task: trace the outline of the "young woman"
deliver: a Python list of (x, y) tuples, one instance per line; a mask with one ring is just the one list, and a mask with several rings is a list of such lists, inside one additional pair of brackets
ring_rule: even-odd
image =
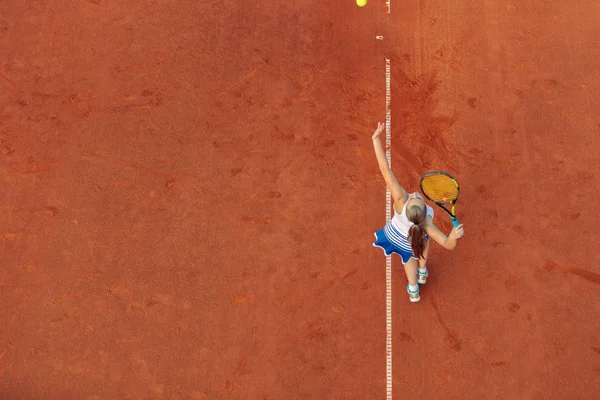
[(374, 149), (380, 170), (393, 199), (394, 213), (393, 217), (384, 228), (376, 232), (374, 246), (382, 248), (386, 256), (395, 253), (400, 256), (409, 282), (407, 289), (411, 303), (420, 301), (419, 284), (425, 284), (428, 276), (428, 271), (426, 267), (429, 244), (429, 238), (431, 238), (446, 249), (452, 250), (456, 247), (457, 241), (464, 233), (462, 224), (454, 228), (447, 237), (432, 222), (434, 213), (433, 208), (425, 204), (422, 196), (417, 192), (409, 194), (398, 182), (388, 164), (380, 138), (384, 128), (383, 124), (379, 123), (372, 137)]

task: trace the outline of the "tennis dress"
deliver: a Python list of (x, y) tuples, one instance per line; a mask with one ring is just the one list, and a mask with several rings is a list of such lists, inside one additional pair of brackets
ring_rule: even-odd
[[(413, 255), (411, 244), (408, 238), (410, 229), (414, 224), (407, 219), (406, 214), (407, 200), (403, 207), (401, 213), (397, 213), (395, 209), (393, 216), (383, 229), (375, 232), (375, 240), (373, 246), (382, 248), (386, 256), (395, 253), (400, 255), (404, 265), (411, 258), (418, 258)], [(426, 210), (427, 216), (434, 217), (434, 209), (426, 204)]]

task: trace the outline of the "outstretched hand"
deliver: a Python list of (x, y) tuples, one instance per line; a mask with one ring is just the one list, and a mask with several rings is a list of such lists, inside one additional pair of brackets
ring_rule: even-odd
[(375, 140), (379, 138), (385, 127), (385, 125), (379, 122), (377, 128), (373, 134), (372, 139)]
[(453, 228), (449, 235), (450, 238), (454, 239), (458, 239), (464, 236), (464, 231), (463, 226), (462, 224), (458, 226)]

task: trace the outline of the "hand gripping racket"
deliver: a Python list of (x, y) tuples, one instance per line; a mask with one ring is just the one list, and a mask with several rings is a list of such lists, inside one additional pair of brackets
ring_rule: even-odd
[[(440, 171), (433, 171), (425, 174), (421, 177), (420, 184), (422, 193), (431, 201), (446, 211), (450, 216), (454, 227), (460, 226), (459, 222), (455, 216), (455, 204), (459, 195), (459, 186), (457, 181), (448, 173)], [(451, 211), (446, 208), (447, 205), (452, 205)]]

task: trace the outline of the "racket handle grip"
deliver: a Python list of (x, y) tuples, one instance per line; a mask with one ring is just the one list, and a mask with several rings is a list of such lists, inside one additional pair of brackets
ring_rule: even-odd
[(454, 227), (458, 227), (460, 224), (458, 220), (456, 218), (452, 217), (452, 219), (451, 217), (452, 223)]

